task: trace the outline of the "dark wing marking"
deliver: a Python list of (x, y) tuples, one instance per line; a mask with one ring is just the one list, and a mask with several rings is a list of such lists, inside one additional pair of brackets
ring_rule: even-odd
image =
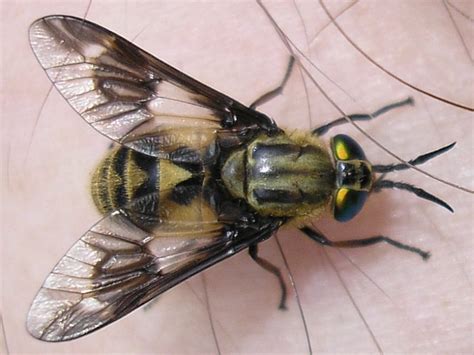
[(31, 46), (38, 60), (58, 90), (77, 112), (90, 124), (101, 133), (118, 142), (129, 146), (144, 153), (150, 154), (150, 149), (141, 147), (151, 142), (145, 141), (141, 144), (130, 145), (126, 143), (139, 141), (157, 135), (161, 129), (173, 127), (228, 128), (237, 128), (255, 127), (272, 131), (278, 130), (274, 122), (266, 116), (251, 109), (182, 73), (144, 51), (118, 35), (96, 24), (74, 17), (54, 15), (42, 18), (32, 24), (29, 31)]
[(240, 251), (252, 243), (268, 236), (278, 227), (280, 223), (270, 224), (261, 229), (248, 229), (239, 238), (233, 233), (225, 232), (223, 224), (199, 225), (194, 222), (176, 225), (164, 223), (152, 235), (135, 226), (123, 211), (117, 211), (102, 219), (74, 244), (49, 275), (34, 300), (28, 315), (27, 328), (34, 337), (47, 341), (62, 341), (77, 338), (93, 331), (118, 319), (170, 288), (196, 273)]

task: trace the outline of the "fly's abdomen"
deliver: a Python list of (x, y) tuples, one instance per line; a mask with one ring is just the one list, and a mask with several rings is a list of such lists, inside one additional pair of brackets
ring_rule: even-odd
[(335, 176), (334, 168), (328, 153), (313, 137), (300, 135), (290, 136), (283, 134), (274, 137), (270, 137), (263, 135), (257, 138), (245, 148), (231, 155), (223, 168), (222, 176), (225, 184), (233, 196), (245, 199), (249, 205), (263, 215), (296, 217), (310, 215), (320, 208), (325, 207), (330, 200), (334, 187)]
[[(93, 176), (91, 190), (94, 202), (99, 211), (104, 215), (118, 209), (129, 205), (132, 201), (148, 195), (152, 195), (159, 191), (159, 169), (160, 165), (158, 159), (137, 152), (131, 149), (120, 147), (120, 148), (112, 150), (98, 166)], [(143, 211), (148, 214), (156, 214), (155, 208), (158, 206), (150, 205)]]
[(104, 215), (120, 209), (124, 210), (132, 221), (145, 230), (150, 230), (159, 224), (163, 225), (165, 221), (176, 224), (183, 221), (208, 221), (215, 222), (216, 218), (215, 214), (207, 208), (208, 204), (203, 198), (203, 188), (205, 172), (200, 155), (190, 148), (182, 147), (167, 153), (168, 159), (161, 159), (146, 155), (125, 147), (121, 147), (110, 152), (97, 168), (93, 176), (91, 190), (94, 202), (99, 211)]

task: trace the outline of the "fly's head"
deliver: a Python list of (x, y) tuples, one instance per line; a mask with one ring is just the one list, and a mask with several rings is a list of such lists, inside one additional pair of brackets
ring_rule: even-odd
[(331, 149), (336, 168), (336, 186), (333, 201), (333, 214), (336, 220), (343, 222), (350, 220), (359, 213), (363, 206), (373, 185), (373, 179), (372, 166), (366, 159), (365, 153), (357, 142), (347, 135), (339, 134), (331, 139)]
[[(385, 174), (395, 171), (410, 169), (412, 166), (421, 164), (449, 150), (454, 147), (455, 143), (446, 146), (439, 149), (420, 156), (405, 163), (382, 165), (373, 165), (367, 160), (364, 152), (358, 143), (347, 135), (339, 134), (331, 139), (331, 150), (336, 168), (336, 173), (335, 190), (333, 198), (333, 213), (334, 217), (337, 221), (344, 222), (348, 221), (355, 217), (361, 210), (368, 196), (372, 192), (378, 192), (383, 189), (399, 189), (411, 192), (417, 196), (437, 204), (453, 212), (452, 208), (445, 202), (433, 195), (415, 186), (402, 182), (398, 182), (384, 179)], [(382, 173), (380, 178), (375, 178), (376, 173)]]

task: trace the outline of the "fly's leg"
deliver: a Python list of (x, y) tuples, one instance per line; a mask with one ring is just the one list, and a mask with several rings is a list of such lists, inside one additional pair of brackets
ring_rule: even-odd
[(254, 261), (260, 266), (267, 271), (271, 273), (276, 276), (279, 282), (281, 290), (281, 297), (280, 301), (279, 308), (283, 310), (287, 309), (286, 304), (287, 295), (287, 291), (285, 283), (281, 272), (279, 268), (272, 264), (268, 261), (258, 256), (258, 244), (254, 244), (249, 246), (249, 254)]
[(301, 231), (313, 240), (322, 245), (326, 246), (344, 248), (351, 248), (364, 247), (384, 242), (389, 244), (397, 248), (418, 254), (420, 256), (425, 260), (426, 260), (430, 257), (430, 253), (422, 250), (418, 248), (408, 245), (384, 236), (376, 236), (367, 238), (350, 240), (338, 241), (332, 241), (328, 239), (320, 232), (306, 226), (299, 229)]
[[(413, 98), (409, 97), (408, 99), (390, 104), (383, 107), (371, 114), (354, 114), (346, 116), (353, 121), (367, 121), (375, 118), (382, 115), (390, 110), (405, 106), (414, 104)], [(335, 126), (343, 124), (348, 123), (346, 117), (342, 117), (314, 129), (312, 132), (313, 135), (320, 136), (324, 134), (328, 131)]]
[(271, 100), (277, 96), (281, 94), (292, 72), (294, 65), (295, 60), (293, 56), (291, 56), (283, 79), (279, 86), (272, 90), (264, 94), (257, 99), (249, 106), (251, 109), (255, 109), (259, 106)]

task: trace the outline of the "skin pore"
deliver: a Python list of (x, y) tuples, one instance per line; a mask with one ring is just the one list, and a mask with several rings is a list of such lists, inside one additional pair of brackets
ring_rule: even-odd
[[(89, 2), (84, 1), (46, 2), (28, 3), (5, 2), (2, 23), (8, 34), (3, 59), (5, 98), (2, 135), (2, 229), (4, 279), (2, 313), (5, 338), (10, 352), (63, 353), (111, 352), (218, 353), (216, 340), (221, 353), (277, 352), (308, 353), (307, 340), (295, 295), (274, 237), (259, 246), (260, 254), (282, 269), (289, 290), (287, 312), (277, 310), (280, 295), (277, 281), (243, 252), (164, 294), (152, 307), (139, 310), (108, 327), (76, 341), (59, 344), (42, 343), (29, 336), (24, 325), (30, 303), (47, 274), (71, 245), (100, 217), (92, 205), (88, 185), (94, 167), (103, 156), (110, 142), (88, 126), (53, 88), (31, 52), (27, 39), (27, 27), (37, 17), (57, 13), (83, 17)], [(384, 245), (346, 251), (322, 248), (294, 229), (285, 228), (277, 233), (296, 284), (314, 353), (357, 352), (468, 352), (473, 347), (470, 340), (472, 295), (472, 196), (409, 170), (393, 175), (393, 179), (413, 183), (442, 198), (454, 208), (454, 214), (408, 193), (394, 190), (371, 196), (361, 214), (348, 224), (340, 224), (325, 216), (314, 224), (331, 239), (338, 240), (382, 234), (430, 251), (433, 257), (426, 263), (416, 256)], [(92, 1), (87, 18), (125, 37), (176, 68), (246, 104), (278, 84), (286, 69), (288, 53), (260, 8), (254, 2), (204, 3), (138, 3)], [(435, 175), (472, 189), (472, 114), (418, 94), (388, 77), (361, 57), (330, 25), (308, 46), (301, 20), (292, 2), (267, 5), (288, 36), (334, 81), (355, 99), (349, 98), (315, 71), (311, 71), (346, 114), (372, 112), (384, 105), (413, 95), (416, 105), (395, 110), (374, 121), (359, 125), (386, 147), (407, 160), (457, 140), (454, 150), (420, 167)], [(467, 41), (464, 17), (449, 4), (417, 2), (374, 3), (357, 2), (338, 21), (362, 48), (391, 71), (419, 87), (472, 107), (472, 62), (465, 49), (449, 14), (449, 10)], [(308, 129), (341, 116), (307, 79), (311, 111), (310, 115), (301, 74), (297, 67), (282, 95), (258, 109), (274, 118), (280, 126)], [(310, 40), (329, 22), (317, 2), (297, 2)], [(347, 133), (359, 142), (372, 163), (396, 162), (348, 125), (333, 129), (322, 138), (327, 141), (336, 133)], [(351, 3), (335, 3), (329, 8), (335, 16)]]

